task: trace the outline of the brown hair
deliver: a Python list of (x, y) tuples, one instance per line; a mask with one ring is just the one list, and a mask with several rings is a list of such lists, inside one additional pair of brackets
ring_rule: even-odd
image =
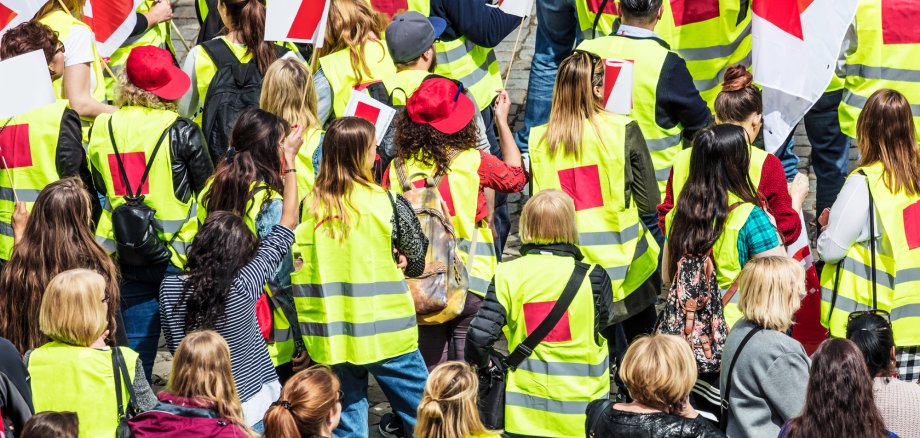
[(546, 141), (550, 154), (555, 154), (560, 145), (566, 155), (578, 156), (585, 127), (586, 118), (598, 133), (595, 116), (603, 111), (602, 101), (594, 92), (594, 87), (604, 86), (604, 68), (602, 59), (587, 52), (577, 51), (560, 63), (556, 78), (548, 127), (541, 141)]
[(668, 413), (688, 396), (697, 379), (697, 365), (689, 345), (686, 340), (678, 336), (657, 334), (638, 338), (628, 348), (623, 358), (619, 374), (633, 399), (643, 404)]
[(19, 435), (22, 438), (77, 438), (79, 435), (79, 426), (77, 414), (73, 412), (59, 412), (47, 411), (38, 413), (33, 416), (27, 421)]
[(869, 373), (861, 352), (852, 341), (837, 338), (824, 341), (813, 356), (811, 366), (804, 407), (800, 416), (789, 421), (788, 438), (835, 438), (853, 436), (880, 438), (889, 437), (881, 414), (873, 400), (873, 381)]
[(37, 21), (27, 21), (16, 26), (5, 32), (0, 43), (0, 59), (4, 60), (13, 57), (41, 49), (45, 53), (46, 62), (51, 63), (60, 42), (55, 33), (51, 28)]
[(259, 0), (218, 0), (218, 4), (223, 4), (226, 8), (228, 18), (231, 23), (224, 23), (227, 27), (239, 32), (240, 38), (247, 49), (247, 53), (252, 53), (261, 74), (264, 75), (270, 64), (276, 60), (276, 52), (273, 44), (264, 40), (265, 18), (266, 10), (263, 1)]
[(521, 242), (527, 244), (537, 244), (541, 245), (561, 243), (572, 244), (578, 244), (578, 234), (574, 203), (570, 196), (559, 190), (549, 189), (538, 193), (526, 202), (521, 215), (519, 228)]
[(328, 367), (321, 365), (316, 365), (294, 375), (283, 387), (279, 401), (271, 405), (264, 418), (264, 438), (292, 438), (320, 436), (324, 423), (329, 415), (341, 401), (338, 397), (340, 386), (338, 378)]
[(753, 85), (753, 75), (746, 67), (740, 64), (736, 64), (727, 69), (723, 77), (722, 89), (715, 99), (714, 106), (716, 116), (721, 123), (737, 123), (747, 120), (751, 115), (763, 113), (763, 103), (761, 91)]
[(109, 339), (113, 341), (116, 329), (115, 312), (119, 302), (119, 282), (117, 269), (112, 259), (96, 241), (94, 236), (89, 194), (77, 177), (70, 177), (51, 183), (41, 191), (34, 205), (21, 240), (15, 243), (11, 257), (0, 274), (0, 313), (10, 317), (0, 318), (0, 335), (10, 340), (21, 353), (38, 347), (49, 340), (39, 330), (39, 310), (45, 288), (54, 276), (63, 271), (79, 268), (92, 269), (102, 274), (106, 283), (106, 297), (110, 305), (107, 312)]
[(920, 195), (920, 159), (915, 133), (915, 126), (910, 103), (903, 95), (896, 91), (882, 88), (871, 95), (858, 118), (857, 125), (857, 144), (861, 157), (860, 166), (867, 166), (880, 162), (884, 165), (883, 178), (888, 189), (895, 194), (904, 192), (909, 196)]
[[(364, 74), (372, 75), (365, 59), (365, 46), (374, 37), (377, 41), (372, 42), (383, 45), (381, 41), (388, 23), (386, 15), (375, 11), (368, 0), (334, 0), (329, 10), (328, 23), (323, 46), (316, 50), (315, 56), (319, 58), (345, 49), (349, 50), (350, 64), (358, 83), (362, 83)], [(318, 68), (319, 63), (313, 63)], [(386, 50), (383, 50), (385, 56)]]
[(443, 362), (434, 368), (426, 382), (425, 390), (417, 411), (417, 422), (414, 433), (418, 438), (461, 438), (484, 435), (490, 432), (481, 421), (477, 407), (479, 381), (477, 375), (468, 363), (456, 361)]

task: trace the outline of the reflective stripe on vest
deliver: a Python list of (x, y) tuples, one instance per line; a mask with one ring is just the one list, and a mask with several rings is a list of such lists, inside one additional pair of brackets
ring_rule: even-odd
[[(132, 185), (131, 191), (136, 191), (138, 182), (162, 132), (171, 127), (179, 115), (171, 111), (132, 106), (119, 109), (115, 114), (101, 114), (94, 125), (88, 150), (89, 162), (105, 183), (106, 200), (96, 230), (96, 240), (111, 253), (115, 250), (114, 231), (112, 224), (112, 210), (125, 203), (124, 184), (109, 134), (108, 123), (110, 118), (118, 147)], [(172, 160), (170, 151), (171, 135), (166, 134), (152, 165), (143, 194), (145, 204), (156, 210), (154, 226), (161, 241), (165, 243), (172, 240), (170, 247), (172, 264), (182, 269), (186, 262), (186, 248), (198, 231), (198, 222), (195, 218), (198, 212), (196, 199), (192, 195), (186, 203), (176, 198), (173, 183)]]
[[(480, 150), (468, 149), (458, 154), (450, 164), (450, 169), (442, 180), (440, 190), (442, 197), (448, 205), (449, 211), (453, 212), (452, 220), (456, 233), (461, 259), (465, 265), (469, 255), (469, 250), (473, 237), (473, 233), (477, 233), (477, 243), (474, 253), (473, 265), (469, 278), (469, 290), (477, 295), (484, 296), (492, 279), (497, 261), (492, 232), (488, 226), (475, 221), (479, 193), (480, 179), (478, 172), (481, 160)], [(420, 173), (431, 176), (435, 174), (434, 165), (425, 165), (411, 158), (404, 161), (407, 167), (407, 175), (414, 175)], [(402, 194), (403, 190), (398, 179), (394, 161), (389, 167), (390, 187), (395, 192)], [(421, 181), (419, 176), (414, 182)]]
[(908, 17), (920, 16), (920, 3), (912, 1), (897, 2), (885, 0), (859, 0), (855, 20), (856, 50), (847, 56), (844, 98), (839, 108), (841, 131), (852, 138), (856, 138), (858, 117), (868, 98), (876, 91), (882, 89), (892, 89), (902, 93), (910, 103), (914, 118), (916, 133), (920, 137), (920, 62), (920, 38), (907, 38), (909, 31), (901, 29), (915, 24), (911, 21), (906, 21)]
[(634, 65), (633, 102), (633, 109), (630, 115), (638, 124), (648, 145), (662, 197), (665, 191), (668, 177), (674, 158), (682, 148), (681, 139), (683, 128), (680, 124), (670, 128), (661, 127), (656, 121), (657, 105), (657, 90), (659, 81), (666, 58), (671, 51), (655, 39), (637, 39), (620, 36), (610, 36), (582, 42), (577, 49), (592, 52), (603, 58), (615, 58), (632, 60)]
[[(351, 204), (360, 210), (352, 212), (349, 235), (341, 242), (328, 236), (324, 226), (305, 211), (303, 221), (295, 230), (295, 242), (292, 249), (293, 258), (303, 258), (303, 267), (292, 274), (291, 279), (294, 289), (294, 298), (305, 345), (312, 359), (323, 364), (332, 365), (340, 363), (365, 364), (377, 362), (411, 352), (418, 348), (415, 307), (402, 273), (393, 261), (391, 248), (393, 231), (391, 221), (394, 212), (388, 196), (382, 188), (355, 185), (351, 194)], [(304, 205), (311, 205), (308, 198)]]
[[(13, 247), (12, 215), (15, 208), (16, 199), (26, 203), (26, 208), (30, 211), (40, 191), (47, 185), (60, 179), (56, 166), (56, 155), (62, 120), (64, 112), (67, 108), (67, 101), (61, 100), (9, 119), (0, 119), (0, 126), (5, 125), (0, 136), (7, 167), (2, 171), (10, 176), (0, 177), (0, 259), (9, 260)], [(15, 188), (15, 193), (10, 184), (11, 179)]]
[(319, 62), (325, 76), (329, 82), (333, 95), (332, 113), (334, 117), (342, 117), (344, 113), (352, 91), (355, 86), (382, 80), (396, 75), (396, 68), (384, 41), (369, 41), (365, 44), (363, 58), (367, 65), (367, 70), (362, 72), (359, 81), (358, 75), (352, 68), (349, 49), (343, 49), (319, 58)]
[[(609, 361), (606, 340), (595, 336), (595, 304), (590, 278), (586, 277), (568, 309), (556, 326), (521, 365), (506, 376), (505, 430), (511, 433), (544, 436), (583, 436), (585, 420), (585, 407), (592, 400), (607, 397), (610, 387)], [(498, 266), (495, 276), (496, 298), (507, 313), (506, 333), (509, 351), (515, 349), (545, 317), (561, 294), (574, 268), (574, 260), (570, 257), (541, 254), (530, 254)]]
[[(117, 411), (116, 390), (112, 362), (112, 353), (110, 349), (105, 350), (74, 346), (52, 341), (32, 351), (29, 358), (28, 371), (31, 379), (32, 401), (36, 413), (48, 411), (67, 411), (76, 413), (79, 421), (79, 434), (80, 438), (113, 437), (119, 421)], [(127, 347), (120, 347), (127, 366), (129, 381), (133, 382), (138, 358), (138, 354)], [(123, 393), (122, 398), (126, 406), (131, 397), (124, 385), (119, 385)]]
[[(592, 124), (585, 121), (579, 156), (565, 155), (560, 149), (554, 154), (549, 152), (549, 146), (544, 139), (547, 125), (532, 128), (530, 148), (533, 193), (548, 189), (564, 190), (575, 200), (576, 220), (579, 231), (579, 247), (588, 260), (605, 268), (610, 276), (614, 299), (621, 302), (656, 271), (659, 248), (640, 221), (635, 201), (625, 199), (626, 185), (624, 171), (628, 166), (625, 151), (626, 126), (633, 121), (627, 117), (604, 112), (596, 115), (596, 123)], [(594, 131), (595, 124), (600, 132)]]
[[(864, 171), (875, 206), (876, 232), (881, 235), (876, 240), (875, 254), (876, 308), (890, 312), (895, 344), (900, 347), (920, 345), (920, 265), (920, 195), (892, 194), (884, 182), (883, 166), (879, 163), (857, 169)], [(872, 309), (872, 258), (869, 240), (852, 245), (844, 259), (836, 264), (826, 264), (821, 279), (822, 296), (821, 307), (822, 323), (829, 329), (832, 336), (844, 337), (849, 312)]]

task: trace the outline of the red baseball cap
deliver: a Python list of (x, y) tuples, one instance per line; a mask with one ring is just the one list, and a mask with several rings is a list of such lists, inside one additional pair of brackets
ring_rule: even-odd
[(154, 46), (146, 45), (134, 48), (130, 53), (125, 64), (127, 78), (133, 85), (150, 92), (165, 100), (171, 101), (181, 98), (191, 85), (190, 77), (175, 65), (171, 54), (166, 50)]
[(472, 119), (477, 109), (475, 103), (464, 94), (462, 85), (444, 77), (436, 77), (425, 80), (407, 101), (406, 109), (411, 120), (416, 123), (429, 125), (441, 132), (447, 134), (454, 134), (466, 127)]

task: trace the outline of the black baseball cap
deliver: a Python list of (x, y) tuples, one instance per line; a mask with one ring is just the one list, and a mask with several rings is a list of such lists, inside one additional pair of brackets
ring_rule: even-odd
[(416, 60), (424, 54), (444, 31), (446, 27), (446, 21), (439, 17), (426, 17), (417, 11), (409, 11), (394, 17), (392, 21), (388, 26), (385, 33), (385, 37), (389, 52), (394, 62), (398, 64), (404, 64)]

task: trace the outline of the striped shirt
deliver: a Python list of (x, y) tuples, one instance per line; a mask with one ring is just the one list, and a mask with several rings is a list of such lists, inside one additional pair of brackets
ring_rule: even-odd
[[(294, 232), (280, 225), (275, 225), (270, 234), (261, 240), (255, 257), (241, 269), (234, 280), (226, 305), (225, 314), (217, 323), (215, 329), (229, 344), (232, 372), (247, 421), (251, 424), (260, 421), (270, 404), (280, 396), (280, 385), (256, 319), (255, 306), (264, 286), (282, 260), (288, 253), (294, 240)], [(163, 330), (169, 350), (174, 353), (186, 333), (185, 328), (186, 303), (183, 297), (184, 280), (182, 276), (167, 276), (160, 286), (159, 308)]]

